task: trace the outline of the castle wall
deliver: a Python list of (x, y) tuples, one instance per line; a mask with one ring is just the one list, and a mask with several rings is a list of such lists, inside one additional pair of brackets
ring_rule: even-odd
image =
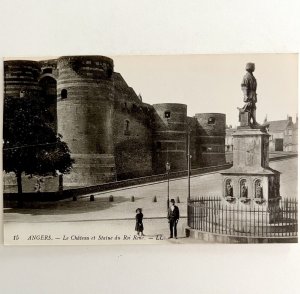
[(190, 160), (191, 164), (191, 168), (197, 168), (201, 167), (200, 162), (198, 159), (198, 152), (200, 149), (199, 136), (199, 125), (197, 119), (194, 117), (188, 117), (188, 123), (190, 135), (190, 154), (191, 158)]
[[(225, 115), (216, 113), (197, 114), (193, 117), (187, 117), (187, 108), (186, 104), (166, 103), (156, 104), (152, 106), (142, 102), (141, 98), (127, 84), (120, 74), (113, 71), (113, 59), (101, 56), (67, 56), (59, 58), (41, 61), (5, 61), (5, 97), (36, 97), (43, 102), (48, 111), (44, 119), (52, 128), (63, 136), (63, 140), (67, 143), (75, 160), (72, 171), (69, 175), (64, 175), (64, 186), (90, 186), (112, 181), (166, 172), (166, 162), (170, 163), (172, 171), (179, 171), (187, 169), (187, 132), (189, 127), (190, 135), (191, 167), (194, 168), (225, 163)], [(165, 117), (168, 112), (170, 117)]]
[[(169, 162), (171, 166), (171, 171), (183, 170), (187, 168), (187, 159), (186, 155), (187, 139), (187, 107), (185, 104), (167, 103), (162, 104), (153, 104), (154, 111), (153, 134), (153, 142), (154, 146), (153, 155), (153, 167), (155, 173), (166, 173), (166, 162)], [(170, 118), (165, 117), (166, 113), (170, 113)]]
[(150, 127), (151, 119), (151, 106), (148, 105), (142, 102), (132, 89), (126, 83), (119, 73), (114, 73), (113, 77), (114, 79), (115, 94), (114, 115), (113, 129), (114, 151), (116, 166), (116, 172), (118, 180), (149, 175), (152, 175), (152, 131)]
[(64, 184), (72, 186), (80, 185), (92, 185), (115, 180), (115, 162), (113, 152), (113, 120), (114, 86), (111, 77), (113, 70), (113, 61), (109, 58), (98, 56), (77, 56), (75, 57), (62, 57), (58, 59), (57, 68), (59, 73), (57, 81), (57, 89), (58, 103), (57, 108), (58, 128), (58, 132), (63, 135), (63, 139), (68, 145), (75, 160), (71, 174), (64, 176)]
[(198, 134), (196, 135), (198, 144), (197, 147), (197, 163), (201, 166), (209, 166), (221, 164), (225, 164), (225, 136), (226, 118), (225, 114), (217, 113), (199, 113), (195, 115), (199, 125)]

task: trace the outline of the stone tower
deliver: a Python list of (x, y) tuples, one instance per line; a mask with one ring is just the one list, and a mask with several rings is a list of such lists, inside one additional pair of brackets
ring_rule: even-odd
[(198, 147), (196, 154), (196, 159), (200, 166), (210, 166), (222, 164), (225, 164), (225, 135), (226, 119), (226, 115), (221, 113), (199, 113), (195, 115), (198, 123), (198, 134), (196, 134), (196, 139)]
[(183, 170), (187, 168), (187, 155), (186, 151), (187, 139), (187, 107), (185, 104), (165, 103), (163, 104), (154, 104), (153, 106), (155, 111), (154, 122), (154, 132), (153, 136), (154, 144), (154, 153), (153, 157), (154, 161), (154, 169), (156, 173), (163, 173), (167, 171), (165, 166), (167, 161), (171, 164), (171, 171)]
[(98, 184), (102, 182), (107, 182), (115, 180), (115, 162), (113, 154), (113, 144), (112, 127), (114, 95), (114, 86), (111, 78), (113, 71), (113, 62), (110, 58), (99, 56), (68, 56), (57, 59), (57, 68), (59, 73), (57, 81), (58, 102), (57, 107), (58, 133), (62, 134), (64, 140), (68, 145), (75, 160), (71, 174), (64, 176), (64, 183), (70, 186), (75, 185), (79, 186)]
[(39, 96), (40, 91), (39, 82), (40, 68), (39, 63), (35, 61), (21, 60), (15, 60), (11, 61), (4, 61), (4, 70), (5, 74), (4, 79), (4, 98), (22, 98)]

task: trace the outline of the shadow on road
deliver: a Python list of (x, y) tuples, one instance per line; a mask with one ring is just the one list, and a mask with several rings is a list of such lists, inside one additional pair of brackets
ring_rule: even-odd
[(86, 213), (94, 211), (100, 211), (112, 208), (116, 205), (126, 202), (130, 202), (130, 199), (122, 196), (115, 196), (113, 202), (109, 202), (107, 198), (103, 199), (95, 199), (95, 201), (89, 201), (89, 198), (79, 199), (78, 201), (68, 200), (60, 201), (53, 203), (54, 202), (24, 203), (23, 208), (15, 208), (17, 207), (9, 208), (5, 208), (3, 213), (16, 213), (20, 214), (41, 215), (62, 215), (67, 214)]

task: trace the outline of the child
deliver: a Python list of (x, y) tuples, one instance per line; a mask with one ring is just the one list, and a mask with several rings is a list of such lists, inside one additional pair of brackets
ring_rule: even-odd
[(141, 208), (137, 208), (136, 211), (136, 222), (135, 231), (137, 231), (137, 234), (138, 236), (140, 232), (142, 237), (143, 235), (144, 237), (143, 230), (144, 230), (143, 223), (143, 217), (142, 210)]

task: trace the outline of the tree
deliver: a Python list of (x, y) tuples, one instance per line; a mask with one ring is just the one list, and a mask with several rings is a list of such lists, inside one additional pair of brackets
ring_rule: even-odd
[(17, 178), (18, 192), (20, 195), (22, 192), (22, 173), (33, 175), (45, 176), (50, 174), (55, 175), (58, 170), (61, 173), (68, 173), (71, 169), (74, 161), (70, 155), (70, 151), (66, 143), (62, 141), (62, 136), (56, 133), (50, 126), (44, 118), (48, 115), (48, 110), (42, 99), (37, 99), (40, 97), (26, 98), (5, 98), (4, 103), (3, 144), (3, 169), (7, 172), (14, 172)]

